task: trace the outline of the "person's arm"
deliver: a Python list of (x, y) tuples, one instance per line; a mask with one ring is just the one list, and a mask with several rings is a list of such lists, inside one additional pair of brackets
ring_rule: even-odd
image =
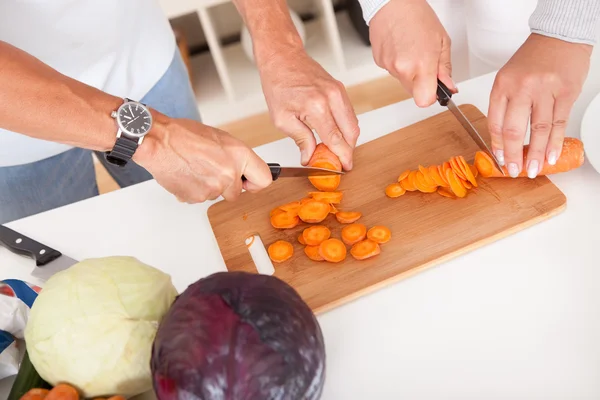
[(335, 79), (306, 53), (301, 39), (292, 20), (285, 0), (233, 0), (252, 38), (253, 52), (260, 75), (264, 95), (273, 121), (276, 127), (295, 140), (301, 151), (301, 163), (305, 165), (313, 154), (316, 146), (316, 140), (311, 129), (315, 130), (321, 139), (340, 159), (344, 168), (349, 171), (352, 167), (352, 155), (359, 133), (358, 121), (343, 84)]
[[(109, 115), (122, 104), (123, 99), (116, 97), (64, 75), (25, 52), (0, 40), (0, 127), (32, 137), (98, 151), (109, 151), (115, 144), (117, 128), (115, 120)], [(191, 120), (173, 119), (150, 108), (153, 115), (153, 126), (134, 155), (133, 160), (149, 171), (158, 183), (182, 201), (194, 203), (217, 198), (221, 195), (227, 200), (235, 200), (243, 188), (252, 191), (260, 190), (273, 182), (267, 164), (243, 143), (224, 132)], [(242, 184), (241, 175), (248, 180)]]
[(600, 1), (596, 0), (539, 0), (535, 9), (529, 19), (529, 25), (532, 33), (538, 34), (563, 40), (568, 42), (594, 45), (597, 39), (600, 17)]

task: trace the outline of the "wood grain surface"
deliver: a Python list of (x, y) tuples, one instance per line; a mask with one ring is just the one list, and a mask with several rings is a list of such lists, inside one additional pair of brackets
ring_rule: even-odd
[[(447, 111), (359, 146), (355, 152), (353, 170), (345, 175), (339, 188), (345, 194), (338, 209), (345, 211), (359, 211), (364, 215), (359, 221), (367, 226), (384, 225), (392, 229), (391, 241), (382, 245), (381, 254), (369, 260), (359, 261), (349, 256), (341, 263), (314, 262), (307, 258), (297, 237), (310, 224), (302, 223), (294, 229), (276, 230), (269, 223), (269, 211), (276, 206), (306, 197), (308, 191), (316, 191), (306, 179), (279, 179), (259, 194), (243, 193), (240, 199), (233, 203), (222, 201), (211, 206), (208, 211), (209, 219), (228, 269), (257, 272), (244, 240), (257, 233), (266, 246), (279, 239), (290, 241), (294, 247), (294, 257), (283, 263), (274, 263), (275, 275), (294, 287), (316, 314), (321, 313), (367, 293), (538, 223), (562, 211), (566, 205), (566, 197), (547, 177), (527, 178), (478, 178), (479, 187), (469, 191), (469, 195), (461, 199), (449, 199), (434, 193), (409, 192), (400, 198), (387, 198), (384, 191), (387, 185), (396, 181), (399, 174), (406, 169), (442, 163), (452, 156), (461, 155), (471, 164), (478, 148), (454, 117)], [(485, 116), (473, 105), (462, 105), (461, 109), (489, 144)], [(333, 237), (340, 238), (343, 226), (331, 215), (322, 223), (330, 228)]]

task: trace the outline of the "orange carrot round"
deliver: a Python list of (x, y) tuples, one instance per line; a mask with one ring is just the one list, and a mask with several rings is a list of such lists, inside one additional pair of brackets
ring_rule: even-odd
[(293, 228), (299, 224), (300, 220), (298, 216), (291, 213), (284, 212), (278, 213), (270, 217), (270, 221), (272, 226), (277, 229), (289, 229)]
[(461, 182), (454, 170), (448, 169), (446, 172), (446, 176), (449, 183), (452, 191), (456, 196), (461, 198), (467, 196), (467, 191), (465, 187)]
[(344, 227), (341, 232), (341, 236), (344, 243), (351, 246), (360, 241), (366, 238), (367, 234), (367, 229), (365, 225), (358, 223), (354, 223)]
[(298, 213), (298, 217), (303, 221), (309, 223), (317, 223), (321, 222), (329, 215), (330, 211), (330, 205), (320, 201), (314, 200), (304, 204), (300, 209)]
[(456, 197), (452, 191), (447, 188), (443, 187), (439, 187), (441, 188), (438, 188), (437, 193), (444, 197), (455, 199)]
[(53, 387), (46, 396), (43, 400), (79, 400), (80, 398), (78, 391), (72, 386), (68, 384), (64, 383), (60, 383)]
[(353, 257), (358, 260), (362, 260), (370, 258), (380, 254), (381, 250), (378, 243), (370, 239), (366, 239), (356, 243), (351, 247), (350, 252)]
[(343, 261), (346, 257), (347, 251), (345, 244), (337, 238), (331, 238), (322, 242), (319, 246), (319, 255), (326, 261), (335, 263)]
[(384, 226), (374, 226), (368, 230), (367, 234), (367, 238), (377, 243), (382, 244), (388, 242), (391, 238), (391, 233), (390, 229)]
[(410, 177), (410, 173), (409, 176), (408, 176), (398, 183), (407, 191), (414, 191), (418, 190), (416, 188), (411, 182), (409, 178)]
[(399, 197), (405, 194), (406, 192), (405, 187), (404, 189), (400, 183), (393, 183), (389, 185), (386, 188), (385, 192), (388, 197), (393, 198)]
[(305, 243), (302, 232), (298, 237), (298, 242), (303, 245), (306, 245), (306, 241)]
[(409, 168), (408, 170), (406, 170), (399, 176), (397, 181), (400, 182), (406, 178), (407, 178), (411, 171)]
[(19, 400), (45, 400), (49, 392), (49, 390), (44, 388), (34, 388), (32, 389), (31, 389), (23, 395), (21, 397)]
[(321, 201), (332, 204), (339, 204), (341, 201), (343, 197), (343, 192), (309, 192), (309, 195), (315, 200)]
[(339, 212), (336, 214), (336, 218), (339, 223), (345, 224), (349, 224), (353, 223), (359, 219), (360, 219), (362, 215), (363, 214), (357, 211), (347, 211), (345, 212)]
[(427, 186), (432, 187), (436, 186), (436, 182), (433, 179), (429, 174), (429, 168), (425, 167), (421, 165), (418, 165), (419, 171), (421, 172), (424, 181)]
[(451, 157), (449, 161), (450, 164), (452, 169), (458, 177), (459, 177), (464, 180), (466, 180), (466, 177), (463, 172), (461, 168), (460, 163), (458, 160), (458, 157)]
[(462, 163), (463, 171), (467, 179), (466, 179), (472, 186), (477, 187), (478, 185), (476, 181), (475, 177), (469, 165), (464, 158), (465, 157), (459, 156), (459, 161)]
[(269, 216), (272, 217), (272, 216), (278, 214), (286, 212), (279, 208), (280, 207), (275, 207), (277, 208), (272, 209)]
[(326, 226), (322, 225), (314, 225), (316, 226), (311, 226), (305, 229), (302, 234), (304, 241), (307, 245), (314, 246), (318, 245), (325, 240), (329, 239), (331, 235), (331, 231)]
[(316, 261), (324, 261), (324, 259), (319, 253), (319, 247), (318, 245), (314, 246), (307, 245), (304, 249), (305, 254), (307, 255), (309, 259)]
[(289, 203), (288, 203), (281, 206), (279, 208), (286, 212), (294, 211), (300, 208), (301, 205), (299, 201), (294, 201)]
[(443, 187), (447, 185), (440, 175), (439, 171), (439, 167), (435, 165), (433, 165), (429, 167), (429, 174), (435, 183), (435, 185)]
[(293, 248), (292, 244), (286, 241), (282, 240), (277, 240), (268, 247), (268, 252), (270, 259), (274, 262), (280, 263), (287, 260), (293, 256)]
[(434, 186), (429, 186), (427, 183), (426, 179), (421, 171), (417, 171), (415, 181), (415, 185), (418, 190), (424, 193), (430, 193), (434, 192), (437, 188)]

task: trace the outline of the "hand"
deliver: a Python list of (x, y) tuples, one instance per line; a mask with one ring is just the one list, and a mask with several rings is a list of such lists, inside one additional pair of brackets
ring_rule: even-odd
[[(506, 164), (510, 176), (515, 177), (526, 167), (529, 178), (535, 178), (546, 161), (552, 166), (560, 156), (567, 123), (573, 105), (580, 93), (589, 69), (592, 47), (584, 44), (575, 44), (532, 33), (524, 43), (502, 69), (498, 72), (491, 92), (488, 121), (492, 142), (492, 149), (501, 163)], [(523, 166), (523, 148), (527, 125), (531, 121), (530, 144), (527, 157), (527, 165)]]
[[(267, 164), (242, 142), (225, 132), (189, 119), (172, 119), (153, 111), (155, 124), (134, 156), (134, 161), (148, 170), (159, 184), (176, 196), (179, 201), (190, 203), (197, 203), (215, 199), (222, 195), (225, 200), (232, 201), (237, 199), (243, 189), (252, 192), (259, 191), (272, 183), (272, 176)], [(248, 179), (244, 183), (241, 179), (242, 174)]]
[(345, 170), (351, 170), (353, 150), (359, 135), (358, 120), (342, 83), (336, 80), (329, 74), (302, 49), (289, 50), (274, 53), (264, 62), (259, 64), (259, 68), (263, 90), (271, 117), (276, 127), (293, 139), (301, 150), (301, 163), (306, 166), (315, 149), (316, 141), (312, 129), (316, 131), (322, 142), (330, 148), (339, 158)]
[(438, 77), (454, 94), (458, 91), (452, 79), (451, 48), (451, 40), (433, 10), (425, 0), (392, 0), (377, 12), (370, 22), (369, 29), (374, 58), (377, 65), (385, 69), (393, 76), (398, 79), (407, 91), (412, 95), (417, 106), (426, 108), (436, 102), (437, 81)]

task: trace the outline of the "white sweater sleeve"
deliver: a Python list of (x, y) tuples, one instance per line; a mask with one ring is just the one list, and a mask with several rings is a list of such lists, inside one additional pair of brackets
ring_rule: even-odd
[(564, 40), (570, 42), (578, 43), (595, 44), (597, 36), (600, 19), (600, 0), (538, 0), (537, 6), (529, 20), (529, 24), (532, 32), (539, 34)]
[[(580, 43), (595, 44), (600, 21), (600, 0), (538, 0), (537, 5), (529, 20), (529, 25), (532, 32), (560, 39), (571, 42)], [(368, 26), (373, 17), (389, 0), (358, 0), (361, 6), (364, 20)]]

